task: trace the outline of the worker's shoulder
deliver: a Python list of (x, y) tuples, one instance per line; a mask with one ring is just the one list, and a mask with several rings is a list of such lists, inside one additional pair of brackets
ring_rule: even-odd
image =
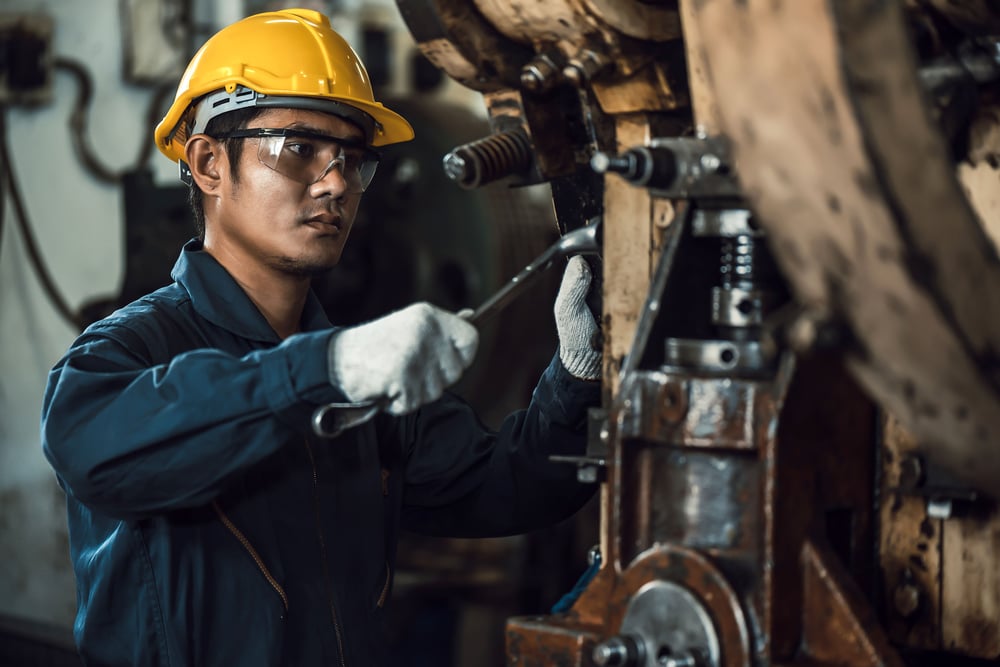
[(112, 329), (120, 327), (132, 328), (157, 327), (178, 319), (185, 319), (188, 315), (185, 311), (190, 301), (190, 297), (185, 290), (175, 283), (157, 290), (119, 308), (91, 326), (91, 329)]
[(194, 316), (190, 301), (190, 297), (184, 289), (174, 283), (138, 299), (116, 310), (87, 328), (84, 337), (97, 337), (113, 339), (131, 349), (163, 350), (169, 356), (168, 348), (174, 347), (171, 342), (179, 342), (190, 337), (198, 326), (191, 320)]

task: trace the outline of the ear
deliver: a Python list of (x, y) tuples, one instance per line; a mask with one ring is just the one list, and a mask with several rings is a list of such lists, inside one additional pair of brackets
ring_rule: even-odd
[(221, 142), (204, 134), (198, 134), (189, 138), (185, 146), (185, 157), (191, 172), (192, 179), (207, 196), (218, 192), (228, 164), (222, 157), (223, 151)]

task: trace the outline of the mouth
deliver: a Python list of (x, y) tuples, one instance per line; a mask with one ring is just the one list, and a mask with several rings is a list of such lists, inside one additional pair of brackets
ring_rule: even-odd
[(319, 230), (329, 232), (335, 230), (340, 231), (342, 227), (342, 221), (341, 216), (329, 214), (320, 214), (307, 219), (304, 224)]

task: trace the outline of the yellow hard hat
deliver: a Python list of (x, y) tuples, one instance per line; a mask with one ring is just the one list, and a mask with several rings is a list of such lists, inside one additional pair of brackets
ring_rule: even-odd
[[(211, 118), (236, 109), (257, 106), (312, 109), (332, 113), (357, 123), (365, 131), (369, 145), (380, 146), (411, 140), (414, 136), (412, 128), (404, 118), (375, 101), (370, 81), (363, 64), (348, 43), (331, 28), (328, 18), (319, 12), (301, 8), (253, 15), (224, 28), (207, 41), (192, 59), (181, 80), (173, 104), (153, 133), (159, 150), (175, 162), (183, 159), (185, 143), (190, 135), (203, 131)], [(192, 103), (197, 103), (197, 110), (189, 114)]]

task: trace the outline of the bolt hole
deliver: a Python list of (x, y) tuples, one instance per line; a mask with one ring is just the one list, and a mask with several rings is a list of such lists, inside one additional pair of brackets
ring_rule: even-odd
[(722, 364), (728, 366), (734, 363), (736, 359), (736, 351), (730, 347), (726, 347), (721, 350), (719, 354), (719, 358)]
[(680, 401), (679, 390), (675, 385), (668, 385), (663, 394), (663, 403), (665, 407), (672, 408), (678, 405)]
[(749, 299), (742, 299), (737, 305), (737, 309), (741, 314), (745, 315), (749, 315), (753, 311), (754, 305), (753, 300)]

